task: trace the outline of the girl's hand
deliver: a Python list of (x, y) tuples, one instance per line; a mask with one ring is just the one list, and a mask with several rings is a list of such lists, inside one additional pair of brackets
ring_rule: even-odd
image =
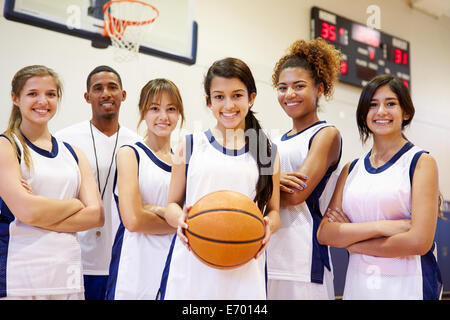
[(264, 251), (265, 251), (271, 236), (270, 219), (270, 218), (266, 216), (266, 217), (262, 218), (264, 219), (265, 227), (265, 235), (262, 241), (262, 245), (261, 247), (255, 256), (255, 259), (258, 259)]
[(392, 236), (399, 233), (408, 232), (411, 227), (411, 220), (409, 219), (402, 219), (400, 220), (382, 220), (378, 221), (378, 227), (380, 231), (383, 235), (387, 237)]
[(305, 182), (307, 180), (307, 176), (297, 172), (283, 172), (280, 176), (280, 191), (286, 192), (289, 193), (293, 193), (295, 189), (296, 190), (303, 190), (307, 186)]
[(181, 242), (188, 250), (189, 251), (191, 251), (191, 249), (188, 242), (188, 239), (185, 234), (185, 230), (183, 229), (188, 229), (188, 226), (186, 222), (189, 210), (193, 207), (191, 206), (188, 207), (184, 205), (183, 212), (179, 217), (178, 219), (177, 234)]
[(331, 222), (347, 223), (351, 223), (350, 219), (349, 219), (343, 211), (338, 208), (334, 209), (330, 208), (328, 208), (325, 214), (328, 218), (328, 221)]

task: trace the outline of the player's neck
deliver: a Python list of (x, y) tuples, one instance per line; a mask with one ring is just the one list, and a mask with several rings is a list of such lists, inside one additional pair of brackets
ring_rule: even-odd
[(91, 121), (92, 125), (94, 126), (100, 131), (104, 134), (109, 137), (113, 135), (118, 131), (119, 127), (118, 118), (107, 119), (101, 118), (92, 118)]
[(318, 117), (317, 112), (314, 111), (301, 117), (293, 119), (293, 127), (289, 135), (295, 134), (304, 130), (308, 128), (314, 124), (315, 123), (319, 121)]
[(166, 137), (161, 137), (149, 136), (145, 139), (145, 143), (150, 149), (156, 153), (166, 154), (170, 154), (171, 150), (170, 141), (170, 136)]
[(51, 135), (48, 129), (47, 125), (25, 125), (25, 121), (23, 121), (19, 128), (22, 133), (29, 141), (33, 142), (43, 139), (51, 141)]
[(159, 137), (151, 136), (153, 137), (148, 136), (145, 140), (145, 144), (153, 151), (158, 158), (169, 164), (172, 164), (172, 156), (170, 142), (170, 136), (166, 137)]
[(52, 143), (52, 138), (51, 134), (48, 129), (47, 125), (43, 126), (28, 125), (24, 125), (23, 122), (19, 129), (24, 136), (32, 143), (42, 149), (49, 151), (51, 151), (53, 146)]
[[(244, 146), (246, 142), (245, 137), (245, 133), (243, 128), (231, 129), (228, 128), (226, 129), (218, 125), (212, 128), (211, 127), (211, 132), (217, 142), (224, 147), (228, 149), (240, 149)], [(248, 137), (252, 139), (252, 136)]]
[(400, 136), (395, 139), (384, 139), (379, 137), (374, 139), (374, 143), (372, 149), (370, 159), (373, 164), (378, 165), (383, 164), (390, 160), (405, 144), (407, 140)]

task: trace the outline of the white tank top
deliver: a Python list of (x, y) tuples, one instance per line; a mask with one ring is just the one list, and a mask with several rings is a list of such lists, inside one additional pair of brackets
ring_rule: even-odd
[[(201, 262), (179, 242), (176, 236), (166, 266), (161, 287), (161, 299), (199, 299), (208, 300), (223, 299), (227, 300), (232, 299), (266, 299), (265, 266), (265, 255), (261, 255), (257, 260), (253, 259), (244, 265), (232, 270), (220, 270), (207, 266)], [(222, 190), (231, 190), (239, 192), (254, 200), (256, 193), (255, 188), (259, 176), (256, 162), (244, 146), (241, 150), (231, 150), (223, 148), (213, 137), (210, 130), (187, 136), (186, 145), (188, 163), (187, 167), (186, 192), (186, 205), (193, 205), (198, 199), (211, 192)]]
[[(163, 271), (173, 234), (161, 235), (154, 235), (127, 231), (121, 220), (114, 242), (106, 295), (108, 300), (135, 299), (155, 300), (160, 285), (161, 275)], [(144, 143), (138, 142), (134, 146), (130, 146), (135, 152), (138, 163), (139, 190), (144, 204), (166, 206), (167, 202), (171, 172), (171, 166), (158, 158)], [(117, 172), (114, 181), (114, 192), (112, 208), (112, 213), (120, 217), (118, 197)]]
[[(324, 267), (331, 271), (331, 259), (328, 247), (318, 243), (316, 233), (323, 214), (331, 198), (340, 169), (337, 164), (328, 169), (325, 175), (307, 200), (297, 205), (280, 208), (281, 225), (279, 230), (272, 236), (268, 246), (268, 275), (270, 279), (323, 283)], [(290, 137), (285, 134), (275, 141), (280, 154), (281, 172), (296, 172), (306, 158), (315, 135), (322, 129), (331, 126), (324, 121), (320, 121)]]
[[(364, 157), (353, 162), (344, 187), (342, 207), (349, 219), (353, 222), (364, 222), (382, 220), (411, 219), (411, 183), (415, 167), (419, 157), (424, 151), (408, 141), (387, 163), (378, 168), (372, 167), (369, 160), (370, 152)], [(439, 297), (442, 286), (439, 269), (433, 254), (434, 247), (424, 256), (417, 255), (394, 258), (378, 257), (361, 254), (350, 254), (343, 299), (435, 299)]]
[[(18, 220), (1, 199), (0, 226), (1, 231), (0, 252), (0, 296), (23, 296), (69, 294), (83, 291), (82, 267), (81, 262), (81, 249), (75, 233), (55, 232), (28, 225)], [(28, 147), (33, 165), (31, 171), (27, 168), (22, 156), (20, 163), (22, 177), (31, 187), (34, 194), (54, 199), (64, 199), (77, 198), (81, 182), (81, 178), (76, 155), (71, 147), (52, 137), (52, 152), (47, 151), (36, 146), (27, 140)], [(18, 143), (20, 154), (23, 155), (22, 145)]]

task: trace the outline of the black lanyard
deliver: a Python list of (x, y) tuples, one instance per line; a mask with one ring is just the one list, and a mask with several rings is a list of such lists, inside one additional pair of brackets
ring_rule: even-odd
[(103, 200), (104, 195), (110, 174), (113, 162), (114, 162), (114, 158), (118, 141), (120, 126), (118, 127), (114, 148), (112, 155), (111, 161), (109, 167), (108, 172), (103, 190), (104, 191), (101, 191), (100, 186), (100, 182), (99, 171), (97, 154), (95, 141), (92, 129), (92, 123), (90, 120), (90, 128), (91, 136), (93, 144), (94, 152), (96, 163), (97, 176), (98, 188), (101, 195), (101, 199)]

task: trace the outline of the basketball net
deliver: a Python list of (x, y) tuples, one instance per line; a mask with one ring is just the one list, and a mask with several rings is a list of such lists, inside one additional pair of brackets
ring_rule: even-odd
[(124, 62), (132, 60), (138, 57), (139, 48), (142, 41), (156, 19), (159, 15), (158, 9), (152, 5), (146, 2), (137, 0), (115, 0), (107, 2), (103, 7), (104, 21), (104, 34), (110, 38), (114, 49), (114, 59), (119, 62)]

